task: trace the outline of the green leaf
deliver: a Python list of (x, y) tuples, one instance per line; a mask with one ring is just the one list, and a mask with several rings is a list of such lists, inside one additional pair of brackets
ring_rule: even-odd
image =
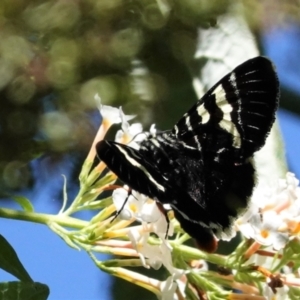
[(0, 283), (0, 299), (3, 300), (44, 300), (48, 298), (50, 292), (48, 287), (47, 285), (36, 282), (7, 282), (3, 283)]
[(34, 212), (34, 208), (32, 204), (28, 198), (21, 196), (13, 195), (15, 196), (10, 196), (10, 198), (12, 198), (14, 200), (22, 207), (24, 211), (29, 212)]
[(0, 268), (13, 275), (22, 281), (27, 282), (33, 282), (33, 281), (23, 266), (18, 257), (17, 254), (13, 248), (8, 242), (1, 234), (0, 237)]

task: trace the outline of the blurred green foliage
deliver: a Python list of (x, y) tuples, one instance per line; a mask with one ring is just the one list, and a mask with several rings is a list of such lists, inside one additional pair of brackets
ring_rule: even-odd
[[(53, 153), (57, 156), (74, 150), (87, 153), (96, 130), (90, 120), (90, 112), (96, 110), (95, 93), (99, 94), (103, 103), (118, 106), (122, 105), (125, 113), (137, 114), (137, 121), (141, 121), (146, 127), (155, 121), (161, 129), (169, 128), (196, 99), (189, 70), (197, 43), (197, 31), (201, 28), (207, 28), (216, 24), (218, 16), (226, 12), (233, 2), (227, 0), (21, 0), (1, 0), (0, 6), (0, 190), (21, 188), (30, 184), (30, 172), (27, 168), (27, 162), (45, 153)], [(261, 27), (276, 22), (271, 17), (277, 16), (280, 22), (288, 16), (299, 20), (299, 10), (297, 2), (291, 0), (282, 2), (241, 0), (238, 7), (248, 20), (254, 30), (258, 32)]]
[(157, 113), (155, 107), (164, 103), (170, 98), (173, 102), (188, 96), (192, 104), (195, 96), (193, 92), (186, 64), (192, 59), (195, 45), (197, 27), (210, 27), (216, 20), (216, 16), (224, 12), (229, 1), (193, 0), (184, 1), (146, 0), (133, 1), (117, 0), (54, 0), (50, 1), (18, 0), (13, 1), (4, 0), (0, 2), (0, 95), (1, 99), (0, 120), (0, 188), (22, 188), (30, 183), (30, 175), (26, 163), (30, 160), (46, 152), (62, 154), (73, 150), (87, 152), (96, 130), (91, 124), (89, 112), (96, 109), (95, 94), (99, 94), (103, 103), (118, 106), (122, 105), (125, 112), (138, 114), (138, 120), (147, 125), (161, 119), (167, 120), (167, 114), (180, 109), (180, 104), (168, 109), (160, 108), (161, 113)]

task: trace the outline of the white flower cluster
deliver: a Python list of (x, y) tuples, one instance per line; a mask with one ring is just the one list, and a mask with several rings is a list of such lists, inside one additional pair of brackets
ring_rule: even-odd
[[(257, 248), (244, 254), (248, 264), (253, 264), (262, 268), (266, 280), (262, 285), (262, 292), (264, 299), (284, 299), (288, 296), (289, 286), (300, 286), (300, 279), (292, 272), (287, 272), (277, 277), (270, 272), (275, 259), (283, 255), (286, 245), (298, 237), (300, 230), (300, 193), (299, 182), (293, 173), (287, 173), (286, 178), (278, 181), (274, 186), (266, 188), (259, 187), (255, 189), (248, 210), (235, 223), (235, 229), (240, 232), (248, 239), (254, 239)], [(158, 291), (158, 298), (166, 300), (176, 299), (178, 290), (181, 295), (185, 294), (186, 281), (182, 281), (186, 274), (193, 269), (183, 270), (174, 267), (172, 259), (172, 248), (167, 238), (173, 235), (174, 230), (172, 221), (169, 223), (164, 213), (160, 209), (156, 202), (146, 196), (130, 190), (127, 186), (115, 189), (112, 196), (113, 202), (120, 219), (128, 221), (127, 225), (132, 224), (133, 220), (141, 223), (140, 225), (127, 227), (126, 232), (131, 243), (131, 249), (135, 250), (141, 262), (144, 267), (158, 269), (163, 265), (171, 275), (164, 281), (152, 280), (147, 281)], [(111, 124), (121, 123), (121, 129), (116, 133), (115, 142), (126, 144), (138, 150), (140, 144), (149, 134), (143, 132), (142, 124), (136, 123), (130, 125), (128, 122), (133, 116), (125, 116), (122, 110), (100, 105), (100, 112), (107, 131)], [(271, 249), (270, 256), (261, 256), (257, 251), (262, 245), (264, 250)], [(150, 130), (151, 135), (157, 134), (153, 125)], [(261, 296), (252, 296), (256, 299), (262, 299)], [(240, 295), (231, 293), (232, 297)]]
[[(291, 173), (287, 173), (285, 179), (279, 179), (277, 183), (273, 186), (264, 188), (258, 187), (253, 194), (249, 208), (243, 216), (236, 221), (235, 225), (246, 238), (255, 240), (257, 248), (248, 257), (247, 264), (253, 264), (261, 267), (266, 270), (270, 270), (279, 263), (285, 252), (286, 246), (293, 240), (297, 241), (300, 233), (300, 193), (299, 180)], [(287, 266), (283, 266), (284, 270), (283, 274), (272, 275), (268, 277), (263, 289), (263, 294), (266, 299), (274, 299), (278, 300), (289, 299), (289, 290), (291, 286), (300, 286), (299, 275), (295, 274), (293, 269)], [(270, 254), (265, 256), (255, 252), (263, 245), (263, 252)]]
[(299, 180), (291, 173), (287, 173), (286, 179), (280, 179), (275, 186), (263, 189), (258, 188), (254, 192), (250, 206), (246, 213), (236, 221), (236, 225), (243, 235), (247, 238), (251, 238), (260, 244), (266, 246), (271, 246), (273, 249), (278, 250), (284, 248), (288, 241), (298, 235), (300, 231), (300, 195)]
[[(154, 201), (143, 195), (132, 191), (132, 195), (128, 197), (128, 193), (126, 187), (117, 189), (113, 193), (113, 201), (117, 210), (123, 209), (120, 213), (121, 220), (122, 219), (128, 220), (133, 218), (141, 223), (141, 226), (134, 226), (129, 228), (128, 235), (133, 247), (137, 252), (144, 267), (148, 268), (151, 267), (157, 270), (163, 265), (168, 270), (171, 275), (162, 286), (173, 293), (176, 289), (177, 285), (175, 281), (177, 279), (183, 274), (183, 271), (173, 267), (171, 251), (172, 253), (172, 249), (167, 240), (165, 235), (172, 236), (173, 234), (173, 228), (172, 223), (168, 224), (166, 218)], [(152, 233), (159, 237), (162, 242), (158, 244), (149, 244), (149, 238)]]
[[(172, 223), (168, 223), (165, 214), (159, 210), (156, 202), (146, 196), (133, 191), (129, 194), (127, 185), (122, 188), (115, 189), (112, 196), (114, 205), (119, 213), (119, 217), (124, 220), (129, 220), (134, 219), (140, 222), (141, 226), (135, 226), (129, 227), (128, 236), (144, 267), (158, 269), (163, 265), (171, 274), (166, 280), (161, 282), (160, 286), (162, 299), (166, 300), (174, 298), (174, 294), (177, 288), (176, 280), (185, 272), (173, 267), (171, 251), (172, 253), (172, 247), (168, 244), (167, 236), (172, 236), (174, 231)], [(119, 143), (126, 144), (133, 148), (138, 149), (140, 142), (146, 138), (148, 134), (143, 132), (142, 124), (138, 123), (129, 124), (126, 120), (130, 120), (133, 116), (126, 116), (123, 112), (121, 108), (117, 109), (101, 105), (99, 109), (104, 122), (111, 124), (121, 123), (121, 129), (117, 131), (115, 141)], [(150, 244), (149, 241), (151, 234), (159, 237), (161, 242), (158, 244)], [(150, 134), (155, 135), (156, 130), (153, 124), (150, 129)]]

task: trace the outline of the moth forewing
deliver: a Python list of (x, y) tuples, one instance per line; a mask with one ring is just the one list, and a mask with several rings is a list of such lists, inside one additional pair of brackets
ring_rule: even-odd
[(229, 232), (233, 221), (237, 217), (239, 212), (247, 207), (255, 184), (254, 176), (255, 172), (251, 159), (254, 153), (263, 146), (275, 119), (275, 115), (279, 100), (279, 84), (273, 65), (266, 57), (256, 57), (241, 64), (215, 84), (177, 123), (172, 130), (148, 136), (145, 140), (141, 142), (139, 150), (110, 141), (102, 141), (97, 144), (97, 150), (98, 158), (106, 163), (107, 167), (119, 177), (130, 188), (148, 196), (163, 204), (169, 204), (174, 210), (175, 215), (184, 230), (192, 237), (196, 239), (200, 248), (209, 252), (213, 251), (217, 248), (216, 236), (221, 238)]

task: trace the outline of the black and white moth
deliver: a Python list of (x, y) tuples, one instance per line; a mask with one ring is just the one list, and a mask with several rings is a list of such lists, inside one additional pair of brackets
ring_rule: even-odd
[(216, 237), (221, 237), (230, 230), (233, 221), (247, 206), (255, 184), (255, 171), (252, 158), (253, 154), (263, 146), (274, 121), (279, 99), (279, 83), (272, 64), (266, 57), (256, 57), (241, 64), (215, 84), (178, 122), (172, 129), (148, 136), (140, 145), (139, 150), (111, 141), (101, 141), (96, 146), (98, 158), (127, 185), (133, 190), (148, 196), (161, 204), (169, 204), (174, 211), (175, 216), (184, 230), (197, 241), (200, 248), (209, 252), (214, 251), (217, 246)]

